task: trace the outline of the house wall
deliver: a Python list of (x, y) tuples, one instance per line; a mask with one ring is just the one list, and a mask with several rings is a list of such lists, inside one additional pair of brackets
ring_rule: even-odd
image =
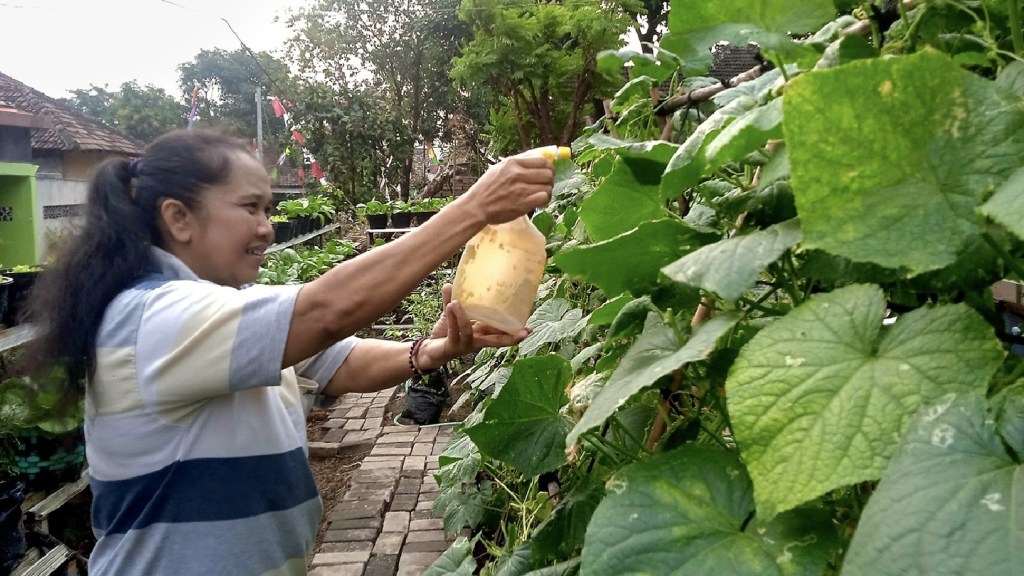
[(39, 262), (39, 247), (35, 235), (38, 207), (35, 191), (35, 179), (36, 166), (26, 163), (0, 163), (0, 267), (11, 267), (19, 265), (33, 265)]

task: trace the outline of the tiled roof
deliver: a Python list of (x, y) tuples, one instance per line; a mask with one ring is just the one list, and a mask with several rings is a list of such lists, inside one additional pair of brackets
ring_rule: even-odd
[(108, 127), (71, 109), (52, 98), (0, 72), (0, 101), (18, 109), (49, 118), (54, 126), (50, 129), (33, 130), (31, 136), (32, 149), (70, 151), (101, 151), (128, 154), (140, 154), (144, 147), (143, 143), (114, 129)]

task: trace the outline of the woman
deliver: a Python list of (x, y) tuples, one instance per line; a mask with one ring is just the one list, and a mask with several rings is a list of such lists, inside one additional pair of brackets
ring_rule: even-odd
[(35, 344), (35, 356), (67, 366), (74, 382), (85, 382), (87, 455), (93, 495), (92, 527), (98, 539), (88, 567), (92, 576), (144, 574), (303, 575), (323, 508), (306, 458), (305, 415), (298, 379), (316, 381), (316, 392), (331, 396), (386, 388), (485, 346), (507, 346), (521, 341), (527, 334), (505, 335), (469, 321), (457, 302), (449, 302), (430, 339), (411, 344), (351, 337), (390, 310), (486, 224), (506, 222), (550, 201), (553, 180), (552, 162), (539, 158), (511, 158), (489, 169), (468, 192), (410, 234), (335, 267), (315, 281), (299, 286), (251, 286), (273, 234), (270, 223), (271, 193), (267, 173), (242, 142), (212, 132), (183, 129), (153, 141), (140, 161), (105, 161), (91, 182), (83, 231), (41, 281), (32, 304), (41, 333)]

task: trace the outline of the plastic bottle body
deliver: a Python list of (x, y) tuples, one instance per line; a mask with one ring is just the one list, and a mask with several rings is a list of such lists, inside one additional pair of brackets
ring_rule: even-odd
[[(470, 319), (483, 323), (513, 335), (524, 327), (532, 311), (540, 281), (546, 264), (546, 239), (527, 217), (523, 216), (508, 223), (487, 226), (469, 241), (459, 262), (453, 288), (453, 298), (460, 302)], [(528, 151), (521, 155), (543, 156), (552, 160), (570, 158), (569, 148), (549, 146)]]

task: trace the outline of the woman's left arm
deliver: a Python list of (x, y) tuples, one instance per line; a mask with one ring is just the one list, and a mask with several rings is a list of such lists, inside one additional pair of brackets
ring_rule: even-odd
[[(503, 347), (519, 344), (530, 332), (525, 328), (515, 335), (506, 334), (485, 325), (471, 322), (459, 302), (451, 302), (452, 285), (444, 285), (443, 290), (444, 312), (434, 327), (429, 337), (423, 341), (415, 358), (416, 367), (425, 372), (436, 369), (455, 358), (474, 353), (485, 347)], [(346, 393), (367, 393), (395, 386), (413, 376), (414, 372), (410, 366), (410, 351), (413, 343), (373, 339), (362, 339), (353, 349), (321, 393), (327, 396), (339, 396)]]

